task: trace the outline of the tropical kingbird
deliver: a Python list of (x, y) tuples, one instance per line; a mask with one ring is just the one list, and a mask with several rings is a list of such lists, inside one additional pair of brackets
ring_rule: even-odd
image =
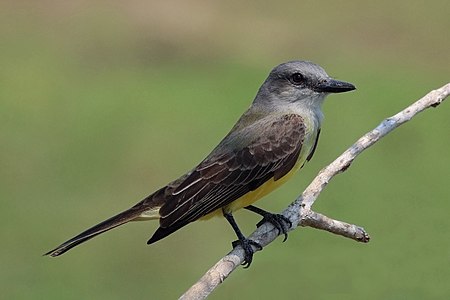
[(287, 237), (287, 231), (291, 224), (289, 220), (281, 215), (267, 212), (252, 205), (256, 201), (285, 182), (313, 156), (318, 140), (323, 117), (321, 106), (325, 97), (330, 93), (339, 93), (354, 90), (355, 86), (349, 83), (336, 80), (329, 77), (322, 67), (308, 61), (291, 61), (275, 67), (261, 86), (251, 106), (240, 118), (231, 130), (213, 151), (193, 169), (178, 179), (161, 188), (132, 207), (77, 235), (46, 254), (55, 257), (84, 242), (106, 231), (131, 221), (159, 219), (159, 227), (147, 243), (154, 243), (190, 223), (200, 219), (207, 219), (215, 215), (223, 215), (231, 225), (238, 238), (232, 246), (241, 245), (245, 253), (244, 265), (249, 266), (252, 261), (254, 251), (252, 246), (261, 249), (259, 244), (245, 237), (240, 230), (232, 215), (237, 209), (244, 208), (264, 217), (256, 226), (268, 221)]

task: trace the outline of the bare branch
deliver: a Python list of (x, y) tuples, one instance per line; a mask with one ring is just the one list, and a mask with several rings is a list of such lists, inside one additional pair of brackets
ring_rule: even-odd
[(370, 241), (370, 237), (365, 230), (361, 227), (355, 225), (332, 219), (322, 214), (315, 212), (311, 210), (307, 211), (305, 209), (302, 214), (301, 226), (307, 226), (323, 230), (339, 235), (352, 239), (356, 241), (366, 243)]
[[(292, 223), (292, 230), (299, 226), (307, 226), (328, 231), (361, 242), (368, 242), (370, 238), (363, 228), (358, 226), (335, 220), (311, 210), (312, 206), (322, 191), (333, 177), (349, 168), (354, 159), (363, 151), (399, 126), (408, 121), (417, 114), (431, 107), (436, 107), (450, 95), (450, 82), (444, 86), (429, 93), (414, 103), (395, 115), (382, 121), (377, 127), (363, 136), (334, 161), (322, 170), (300, 196), (283, 211), (283, 215), (289, 218)], [(244, 261), (244, 253), (241, 247), (237, 247), (219, 261), (196, 283), (179, 299), (204, 299), (236, 269)], [(269, 223), (265, 223), (248, 237), (264, 246), (272, 242), (280, 233)]]

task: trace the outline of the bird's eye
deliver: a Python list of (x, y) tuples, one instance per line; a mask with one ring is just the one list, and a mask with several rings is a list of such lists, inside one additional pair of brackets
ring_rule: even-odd
[(291, 75), (290, 79), (291, 83), (296, 84), (294, 85), (298, 85), (304, 82), (304, 76), (300, 73), (295, 73)]

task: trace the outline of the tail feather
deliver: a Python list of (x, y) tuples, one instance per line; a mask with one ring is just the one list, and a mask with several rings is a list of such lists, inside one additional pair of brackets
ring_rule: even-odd
[(74, 247), (96, 236), (109, 230), (124, 224), (138, 218), (141, 214), (143, 210), (136, 207), (130, 209), (120, 213), (90, 228), (69, 240), (60, 245), (54, 249), (44, 254), (53, 257), (59, 256)]

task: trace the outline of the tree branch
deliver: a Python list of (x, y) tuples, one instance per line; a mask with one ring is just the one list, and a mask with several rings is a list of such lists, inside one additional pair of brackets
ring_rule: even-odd
[(326, 216), (311, 210), (303, 210), (302, 215), (301, 226), (307, 226), (323, 230), (352, 239), (356, 241), (367, 243), (370, 239), (370, 237), (365, 230), (361, 227), (355, 225), (332, 219)]
[[(323, 230), (361, 242), (368, 242), (370, 237), (362, 227), (335, 220), (311, 210), (312, 206), (322, 191), (334, 176), (347, 170), (355, 158), (362, 152), (399, 126), (403, 124), (419, 113), (430, 107), (436, 107), (450, 95), (450, 82), (442, 87), (429, 93), (397, 114), (384, 120), (374, 129), (363, 136), (329, 165), (323, 168), (301, 195), (281, 213), (290, 219), (292, 227), (288, 230), (292, 230), (299, 226), (307, 226)], [(201, 277), (199, 281), (183, 294), (179, 299), (204, 299), (236, 269), (244, 261), (244, 252), (241, 247), (237, 247), (221, 259)], [(257, 242), (264, 247), (276, 239), (279, 233), (270, 223), (265, 223), (252, 233), (249, 238)]]

